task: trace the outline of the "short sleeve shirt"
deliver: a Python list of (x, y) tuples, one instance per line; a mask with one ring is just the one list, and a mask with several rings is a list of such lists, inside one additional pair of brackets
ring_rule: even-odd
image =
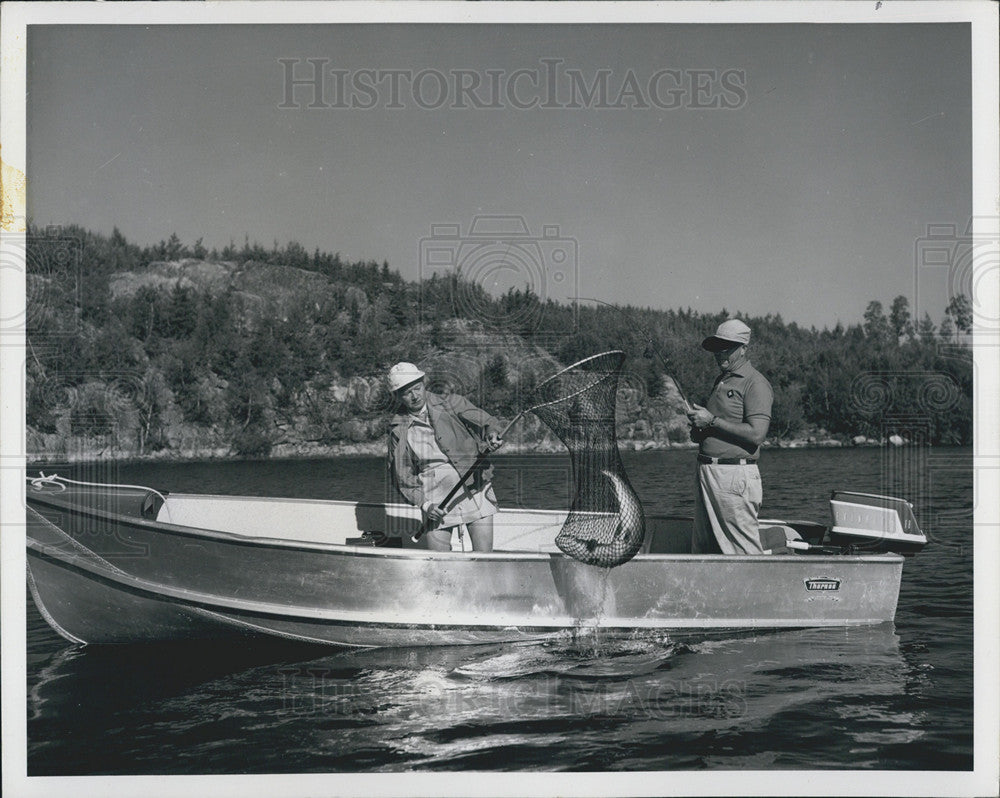
[[(733, 371), (726, 372), (718, 377), (705, 407), (711, 413), (721, 419), (738, 423), (748, 422), (753, 417), (771, 418), (773, 395), (771, 386), (767, 379), (747, 361)], [(733, 457), (737, 458), (756, 457), (759, 453), (759, 447), (749, 450), (731, 441), (709, 434), (700, 444), (700, 453), (713, 457)]]

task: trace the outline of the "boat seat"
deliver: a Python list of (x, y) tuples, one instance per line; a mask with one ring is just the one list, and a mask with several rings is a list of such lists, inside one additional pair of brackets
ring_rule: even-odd
[(141, 517), (146, 519), (155, 520), (158, 516), (160, 509), (164, 505), (164, 500), (159, 493), (150, 490), (142, 502), (140, 509), (140, 513)]
[(774, 525), (776, 526), (760, 527), (759, 532), (761, 544), (765, 554), (792, 554), (796, 551), (788, 546), (788, 542), (792, 540), (802, 540), (801, 536), (793, 527), (782, 525)]
[(789, 527), (799, 534), (803, 540), (812, 545), (822, 545), (826, 540), (828, 529), (826, 525), (810, 521), (800, 520), (782, 520), (781, 526)]

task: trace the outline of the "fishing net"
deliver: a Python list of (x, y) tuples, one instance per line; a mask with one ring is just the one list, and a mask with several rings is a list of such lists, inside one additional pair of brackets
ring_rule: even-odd
[(531, 409), (567, 446), (571, 458), (575, 493), (568, 516), (555, 542), (564, 553), (585, 563), (609, 568), (628, 562), (642, 547), (645, 530), (643, 510), (637, 496), (629, 482), (618, 450), (615, 429), (615, 402), (619, 379), (625, 356), (623, 352), (611, 351), (587, 358), (550, 377), (538, 386), (536, 396), (543, 401)]

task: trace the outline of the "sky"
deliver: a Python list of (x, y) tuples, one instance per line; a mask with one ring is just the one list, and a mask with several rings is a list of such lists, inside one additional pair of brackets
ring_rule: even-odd
[[(209, 249), (248, 238), (269, 247), (276, 241), (388, 263), (411, 280), (445, 267), (431, 262), (432, 233), (449, 224), (459, 235), (444, 248), (491, 291), (524, 284), (560, 302), (575, 295), (640, 306), (765, 314), (820, 327), (859, 322), (870, 299), (888, 304), (900, 293), (938, 322), (949, 298), (945, 274), (917, 267), (917, 248), (929, 225), (966, 225), (973, 211), (969, 26), (962, 24), (573, 25), (44, 26), (30, 29), (28, 43), (28, 216), (38, 224), (80, 224), (108, 234), (115, 226), (130, 240), (146, 246), (176, 234), (189, 245), (201, 238)], [(365, 80), (361, 70), (404, 70), (395, 99), (386, 79), (352, 98), (373, 108), (344, 107), (333, 69), (346, 81)], [(469, 234), (474, 217), (520, 217), (528, 239), (503, 234), (481, 241)], [(571, 103), (573, 71), (586, 89), (606, 74), (609, 100)], [(457, 90), (457, 69), (478, 80), (479, 109)], [(323, 59), (319, 101), (312, 86), (286, 86), (313, 74), (309, 59)], [(626, 85), (639, 90), (609, 106)], [(423, 69), (420, 98), (409, 88)]]

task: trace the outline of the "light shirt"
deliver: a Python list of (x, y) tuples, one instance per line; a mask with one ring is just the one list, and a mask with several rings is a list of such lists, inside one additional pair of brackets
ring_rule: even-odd
[(437, 442), (426, 405), (417, 414), (410, 414), (413, 420), (407, 431), (407, 440), (418, 461), (420, 470), (442, 463), (449, 463), (448, 459)]
[[(720, 374), (704, 407), (717, 418), (738, 423), (748, 422), (751, 417), (762, 417), (770, 420), (773, 400), (773, 392), (769, 381), (747, 361), (734, 369)], [(700, 453), (711, 457), (722, 458), (753, 458), (759, 456), (759, 447), (750, 450), (728, 440), (718, 437), (716, 432), (710, 429), (700, 445)]]
[[(439, 504), (459, 480), (459, 474), (438, 444), (426, 406), (417, 414), (410, 414), (412, 421), (407, 431), (407, 441), (417, 461), (424, 500), (421, 506), (425, 513), (430, 503)], [(442, 528), (472, 522), (495, 513), (497, 509), (495, 496), (490, 484), (475, 492), (467, 482), (455, 497), (449, 502), (447, 514), (440, 524)]]

